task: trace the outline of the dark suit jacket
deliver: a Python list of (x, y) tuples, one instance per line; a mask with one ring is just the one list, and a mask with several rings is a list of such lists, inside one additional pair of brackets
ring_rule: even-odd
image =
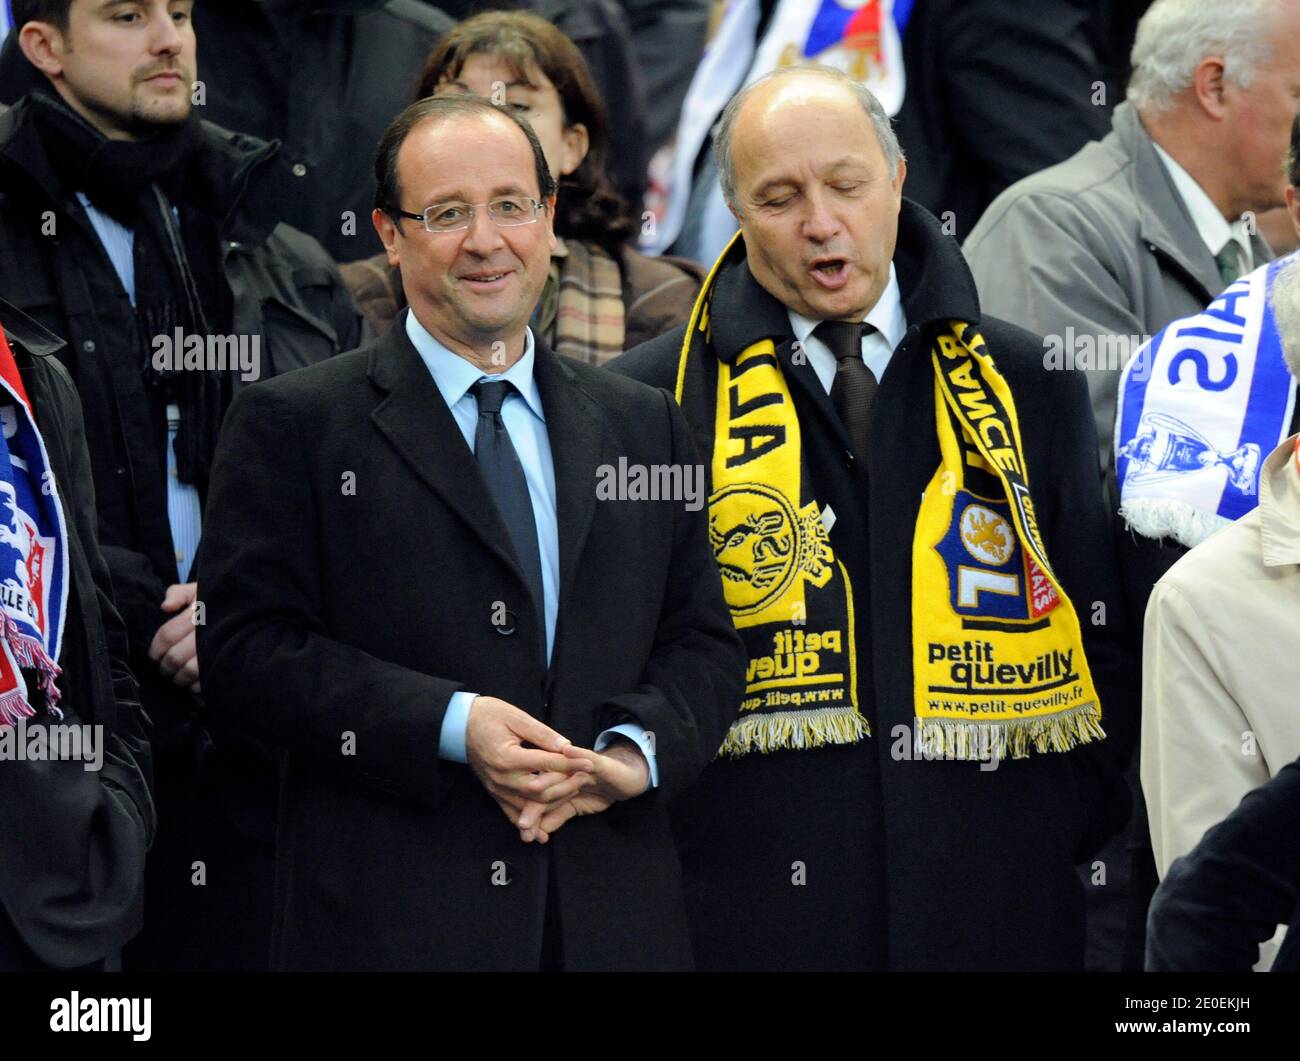
[(1272, 938), (1279, 923), (1289, 923), (1289, 929), (1271, 971), (1300, 971), (1300, 833), (1295, 826), (1300, 817), (1300, 761), (1287, 764), (1271, 781), (1247, 794), (1233, 814), (1207, 832), (1192, 853), (1175, 861), (1155, 894), (1149, 913), (1146, 961), (1147, 971), (1249, 971), (1259, 959), (1259, 945)]
[[(549, 871), (554, 882), (567, 969), (680, 968), (691, 964), (679, 874), (665, 806), (712, 759), (738, 706), (745, 659), (724, 604), (702, 513), (672, 502), (596, 501), (600, 465), (697, 463), (685, 421), (668, 395), (601, 370), (559, 360), (538, 343), (535, 370), (554, 458), (560, 555), (559, 619), (549, 673), (536, 649), (542, 625), (475, 462), (431, 376), (399, 324), (370, 346), (251, 388), (235, 401), (225, 423), (209, 499), (200, 592), (207, 614), (198, 639), (205, 697), (284, 750), (273, 962), (288, 968), (537, 968)], [(588, 748), (604, 728), (633, 719), (655, 735), (660, 784), (657, 790), (565, 826), (546, 847), (525, 844), (467, 766), (437, 759), (441, 725), (451, 694), (460, 689), (503, 697)]]

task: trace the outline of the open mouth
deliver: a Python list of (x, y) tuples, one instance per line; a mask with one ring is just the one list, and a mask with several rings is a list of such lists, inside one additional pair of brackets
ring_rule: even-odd
[(814, 279), (824, 287), (833, 288), (841, 286), (847, 281), (849, 274), (849, 264), (847, 260), (842, 258), (829, 257), (814, 260), (810, 266), (810, 271)]

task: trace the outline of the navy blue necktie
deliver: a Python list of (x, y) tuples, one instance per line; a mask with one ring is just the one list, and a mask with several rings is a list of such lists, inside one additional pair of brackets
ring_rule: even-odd
[(544, 621), (545, 611), (541, 563), (536, 524), (524, 471), (501, 415), (502, 403), (515, 386), (507, 381), (480, 381), (473, 386), (479, 413), (475, 438), (475, 456), (487, 486), (508, 530), (515, 554), (536, 603), (538, 619), (543, 622), (543, 644), (545, 644)]

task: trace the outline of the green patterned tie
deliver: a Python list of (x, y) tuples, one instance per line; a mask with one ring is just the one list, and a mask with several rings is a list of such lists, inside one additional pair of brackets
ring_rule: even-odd
[(1241, 276), (1240, 261), (1240, 250), (1235, 240), (1230, 239), (1219, 252), (1214, 256), (1221, 278), (1226, 288)]

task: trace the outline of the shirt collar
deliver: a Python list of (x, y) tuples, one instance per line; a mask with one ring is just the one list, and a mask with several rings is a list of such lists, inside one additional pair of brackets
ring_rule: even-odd
[(1266, 567), (1273, 567), (1300, 564), (1300, 434), (1283, 441), (1267, 458), (1261, 471), (1259, 484), (1261, 541), (1262, 558)]
[(505, 372), (489, 375), (473, 363), (450, 350), (433, 337), (420, 323), (412, 311), (406, 313), (406, 332), (417, 352), (425, 364), (449, 409), (453, 408), (478, 381), (483, 379), (508, 381), (514, 385), (533, 413), (545, 423), (545, 418), (534, 374), (535, 356), (534, 338), (531, 329), (525, 329), (525, 348), (523, 356)]
[[(888, 283), (877, 302), (865, 316), (864, 322), (873, 325), (888, 343), (891, 350), (897, 348), (907, 332), (907, 321), (902, 307), (901, 294), (894, 265), (891, 261)], [(802, 343), (822, 321), (806, 318), (789, 309), (788, 315), (795, 338)]]
[(1235, 240), (1245, 254), (1241, 264), (1243, 273), (1250, 271), (1253, 265), (1250, 244), (1242, 221), (1229, 223), (1193, 176), (1153, 139), (1153, 145), (1190, 214), (1198, 233), (1212, 255), (1217, 257), (1229, 240)]

